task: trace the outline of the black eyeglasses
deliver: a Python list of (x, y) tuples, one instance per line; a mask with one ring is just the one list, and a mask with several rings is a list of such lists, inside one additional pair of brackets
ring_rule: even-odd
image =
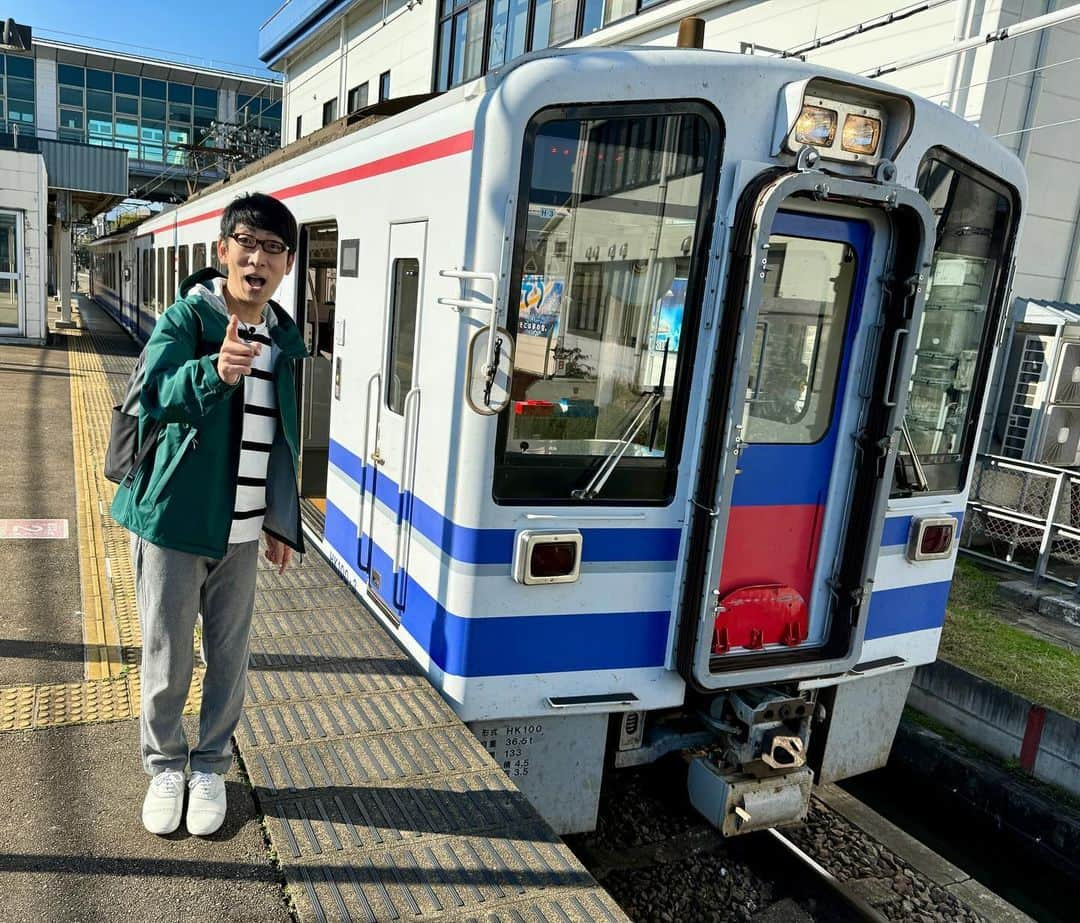
[(237, 242), (240, 247), (247, 251), (255, 251), (260, 245), (265, 253), (276, 255), (286, 252), (289, 248), (286, 244), (278, 240), (270, 239), (259, 239), (251, 235), (243, 234), (229, 234), (228, 236)]

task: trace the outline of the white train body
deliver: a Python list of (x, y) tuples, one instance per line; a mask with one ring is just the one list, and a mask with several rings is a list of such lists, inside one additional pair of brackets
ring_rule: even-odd
[[(310, 536), (560, 830), (589, 828), (605, 749), (622, 765), (662, 753), (665, 714), (702, 712), (731, 755), (725, 772), (767, 776), (780, 715), (745, 714), (757, 702), (786, 702), (787, 734), (807, 743), (812, 712), (828, 714), (811, 745), (818, 778), (839, 778), (883, 763), (914, 668), (936, 657), (982, 404), (1025, 188), (1020, 163), (972, 126), (937, 106), (866, 80), (797, 63), (680, 49), (610, 49), (544, 53), (209, 192), (95, 245), (95, 295), (144, 338), (187, 268), (208, 262), (224, 206), (241, 191), (258, 190), (283, 198), (306, 230), (296, 268), (276, 297), (307, 331), (314, 355), (304, 376), (305, 489), (326, 515)], [(877, 155), (859, 155), (789, 142), (804, 106), (878, 118)], [(501, 342), (497, 363), (490, 353), (492, 323)], [(978, 229), (948, 243), (954, 224)], [(549, 578), (527, 583), (530, 561)]]

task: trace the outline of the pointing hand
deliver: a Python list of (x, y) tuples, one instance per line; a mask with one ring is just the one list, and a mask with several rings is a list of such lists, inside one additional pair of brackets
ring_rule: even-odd
[(250, 375), (252, 359), (261, 352), (261, 346), (257, 344), (248, 344), (241, 340), (238, 334), (239, 321), (237, 315), (231, 315), (223, 342), (218, 356), (217, 367), (218, 374), (226, 384), (235, 385), (240, 381), (242, 376)]

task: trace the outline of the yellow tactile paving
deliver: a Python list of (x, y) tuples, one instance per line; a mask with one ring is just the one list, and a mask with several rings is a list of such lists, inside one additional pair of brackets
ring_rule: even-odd
[[(112, 520), (108, 512), (116, 489), (102, 474), (111, 416), (112, 395), (103, 363), (75, 310), (80, 328), (59, 332), (67, 337), (70, 377), (79, 552), (83, 613), (86, 682), (0, 687), (0, 732), (125, 719), (138, 715), (140, 686), (138, 672), (141, 642), (135, 602), (134, 578), (130, 561), (128, 533)], [(197, 714), (200, 707), (203, 669), (196, 669), (184, 714)]]

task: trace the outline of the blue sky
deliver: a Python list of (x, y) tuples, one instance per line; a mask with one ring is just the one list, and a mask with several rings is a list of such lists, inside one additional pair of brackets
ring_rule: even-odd
[(265, 71), (257, 57), (258, 30), (261, 25), (281, 4), (281, 0), (228, 0), (222, 4), (168, 0), (110, 0), (92, 5), (83, 0), (4, 0), (3, 16), (31, 26), (36, 37), (248, 73), (254, 68)]

